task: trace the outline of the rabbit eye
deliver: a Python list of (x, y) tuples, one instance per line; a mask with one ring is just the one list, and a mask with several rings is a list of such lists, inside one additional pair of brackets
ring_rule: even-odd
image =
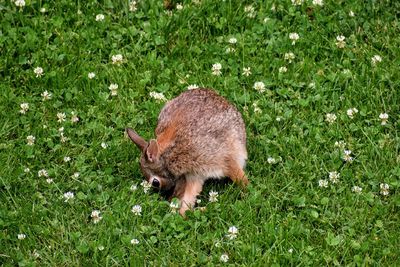
[(161, 185), (161, 183), (159, 177), (155, 176), (152, 176), (149, 181), (150, 184), (155, 188), (159, 189)]
[(159, 188), (160, 186), (160, 181), (156, 178), (154, 178), (152, 182), (152, 186), (156, 188)]

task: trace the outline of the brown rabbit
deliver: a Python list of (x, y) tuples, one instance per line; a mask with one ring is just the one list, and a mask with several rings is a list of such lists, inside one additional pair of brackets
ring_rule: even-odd
[(208, 89), (192, 89), (184, 92), (176, 98), (168, 102), (161, 111), (158, 120), (158, 124), (155, 132), (156, 138), (147, 142), (133, 130), (129, 128), (126, 129), (128, 136), (138, 146), (142, 153), (140, 161), (141, 171), (152, 186), (161, 190), (173, 190), (172, 197), (176, 197), (181, 201), (180, 214), (184, 215), (185, 211), (195, 206), (197, 195), (201, 192), (204, 182), (209, 178), (217, 178), (228, 177), (233, 181), (242, 185), (248, 185), (248, 180), (243, 170), (247, 158), (245, 126), (241, 115), (233, 105), (213, 91)]

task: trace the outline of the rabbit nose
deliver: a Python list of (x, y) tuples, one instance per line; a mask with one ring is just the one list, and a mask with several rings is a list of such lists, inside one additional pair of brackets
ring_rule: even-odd
[(152, 186), (156, 188), (159, 188), (160, 186), (160, 181), (158, 179), (154, 178), (152, 182)]

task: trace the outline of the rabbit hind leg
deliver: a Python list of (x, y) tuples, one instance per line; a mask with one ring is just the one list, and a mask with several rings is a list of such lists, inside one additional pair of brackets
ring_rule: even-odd
[(227, 160), (226, 169), (226, 173), (225, 171), (226, 176), (230, 178), (233, 182), (240, 185), (244, 187), (244, 186), (248, 185), (249, 181), (243, 170), (243, 169), (237, 161), (231, 158)]

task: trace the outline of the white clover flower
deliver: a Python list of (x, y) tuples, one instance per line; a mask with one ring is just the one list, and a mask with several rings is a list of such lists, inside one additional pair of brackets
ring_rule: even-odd
[(350, 156), (352, 152), (351, 150), (344, 150), (343, 155), (344, 153), (343, 158), (343, 160), (347, 162), (351, 162), (355, 159), (354, 158)]
[(242, 76), (243, 75), (247, 77), (251, 75), (252, 73), (251, 72), (251, 68), (249, 67), (244, 67), (243, 70)]
[(319, 187), (323, 188), (327, 188), (328, 186), (328, 180), (322, 179), (318, 181), (318, 183)]
[(338, 141), (336, 141), (334, 145), (334, 146), (340, 148), (338, 149), (344, 150), (345, 146), (346, 148), (346, 143), (342, 140)]
[(38, 77), (42, 76), (44, 71), (43, 72), (43, 68), (39, 67), (36, 67), (34, 70), (35, 75), (36, 73), (36, 77)]
[(287, 59), (289, 63), (293, 62), (291, 61), (294, 60), (295, 56), (294, 53), (290, 52), (284, 54), (284, 58), (286, 61)]
[(118, 93), (117, 94), (118, 84), (111, 83), (113, 84), (110, 84), (109, 88), (111, 96), (116, 96)]
[(48, 173), (47, 170), (43, 169), (42, 169), (38, 171), (38, 177), (43, 177), (41, 176), (48, 177)]
[(90, 72), (89, 74), (88, 72), (88, 77), (89, 79), (93, 79), (96, 75), (94, 72)]
[(255, 82), (253, 86), (254, 89), (260, 93), (266, 92), (265, 91), (265, 84), (262, 82)]
[(65, 200), (64, 201), (64, 202), (68, 202), (69, 200), (74, 198), (74, 193), (69, 191), (69, 192), (64, 193), (63, 196)]
[(327, 113), (326, 115), (326, 119), (325, 119), (328, 123), (332, 124), (337, 118), (335, 114), (331, 113)]
[(233, 37), (232, 37), (227, 41), (231, 44), (236, 44), (237, 43), (237, 39)]
[(135, 215), (140, 216), (142, 211), (142, 209), (140, 205), (136, 205), (132, 207), (131, 212)]
[(372, 64), (375, 65), (378, 63), (380, 63), (382, 60), (381, 56), (377, 55), (374, 55), (371, 59)]
[(291, 0), (292, 4), (296, 6), (298, 6), (302, 4), (303, 4), (304, 0)]
[(354, 115), (358, 113), (358, 109), (356, 108), (351, 108), (347, 110), (347, 114), (352, 120), (354, 117)]
[(219, 193), (215, 191), (210, 191), (209, 194), (209, 202), (216, 202), (218, 201), (218, 197)]
[(131, 192), (132, 190), (132, 192), (137, 190), (137, 185), (135, 184), (133, 185), (131, 185), (130, 190)]
[(329, 180), (334, 184), (339, 182), (340, 173), (336, 172), (338, 171), (332, 171), (334, 172), (329, 172)]
[(24, 167), (24, 172), (27, 173), (31, 172), (30, 171), (30, 168), (26, 167), (25, 169)]
[(235, 239), (237, 237), (238, 233), (238, 228), (235, 226), (231, 226), (230, 228), (229, 226), (227, 237), (231, 240)]
[(381, 183), (380, 186), (380, 194), (384, 196), (390, 195), (389, 194), (389, 185), (385, 183)]
[(256, 15), (254, 7), (252, 5), (249, 5), (245, 6), (244, 10), (247, 15), (247, 17), (252, 18), (254, 18)]
[(104, 149), (108, 148), (108, 144), (107, 144), (104, 142), (102, 142), (101, 145), (102, 148)]
[(15, 2), (14, 2), (17, 7), (24, 7), (26, 5), (25, 0), (15, 0)]
[(300, 37), (299, 36), (297, 33), (290, 33), (289, 35), (289, 39), (292, 40), (292, 45), (295, 45), (296, 41), (299, 40)]
[(287, 68), (284, 66), (279, 68), (279, 73), (286, 73), (287, 72)]
[(339, 36), (337, 36), (336, 39), (337, 40), (336, 45), (339, 48), (344, 48), (346, 46), (345, 37), (346, 36), (341, 35)]
[(49, 185), (50, 184), (53, 182), (53, 179), (51, 178), (47, 178), (46, 181)]
[(99, 247), (98, 245), (98, 250), (101, 251), (102, 251), (106, 248), (104, 246), (100, 245)]
[(143, 180), (141, 184), (141, 185), (143, 188), (144, 193), (146, 193), (150, 190), (152, 186), (151, 183), (147, 182), (149, 181)]
[(167, 101), (167, 100), (163, 93), (153, 92), (155, 91), (149, 93), (150, 97), (158, 101), (159, 102), (163, 102)]
[(312, 1), (313, 5), (323, 6), (323, 0), (314, 0)]
[(113, 55), (112, 58), (112, 64), (116, 64), (118, 65), (122, 63), (123, 61), (123, 56), (120, 54), (116, 54), (118, 55)]
[(229, 53), (233, 53), (237, 50), (236, 49), (232, 47), (228, 47), (226, 50), (227, 55)]
[(103, 218), (100, 215), (100, 211), (98, 210), (94, 210), (90, 213), (92, 214), (90, 215), (92, 219), (94, 224), (96, 224)]
[(310, 82), (312, 83), (309, 83), (308, 87), (312, 89), (314, 89), (316, 87), (314, 82)]
[(42, 7), (41, 9), (40, 7), (40, 12), (42, 13), (46, 13), (47, 12), (46, 8)]
[(356, 16), (355, 15), (355, 14), (351, 9), (349, 12), (349, 16), (352, 17)]
[(180, 3), (179, 2), (176, 6), (177, 11), (178, 10), (181, 10), (185, 7)]
[(133, 239), (129, 242), (133, 245), (137, 245), (141, 242), (137, 239)]
[(129, 4), (129, 11), (134, 12), (137, 10), (137, 1), (131, 1)]
[(251, 5), (247, 5), (249, 6), (245, 6), (244, 11), (247, 12), (254, 12), (254, 7)]
[(79, 172), (75, 172), (72, 177), (75, 178), (79, 178), (80, 174)]
[(68, 139), (65, 135), (64, 137), (64, 133), (61, 133), (60, 136), (60, 140), (63, 144), (64, 143), (68, 141)]
[(212, 65), (212, 74), (217, 76), (221, 75), (222, 71), (221, 73), (222, 65), (220, 63), (216, 63)]
[(67, 156), (66, 157), (65, 156), (63, 160), (65, 161), (63, 162), (68, 162), (72, 159), (68, 156)]
[(32, 252), (32, 256), (36, 259), (40, 257), (40, 255), (36, 250), (36, 249)]
[(170, 203), (171, 213), (175, 213), (173, 214), (177, 213), (177, 211), (179, 208), (179, 203), (173, 201), (173, 202)]
[(350, 70), (348, 69), (343, 69), (342, 73), (345, 75), (351, 75), (352, 74)]
[(225, 253), (220, 256), (220, 261), (225, 263), (228, 262), (229, 258), (229, 256)]
[(78, 122), (80, 120), (77, 114), (74, 113), (76, 112), (71, 112), (71, 117), (72, 115), (71, 120), (71, 122), (74, 123)]
[(379, 117), (381, 120), (381, 125), (386, 125), (389, 117), (387, 113), (381, 113), (379, 116)]
[(202, 212), (206, 211), (206, 207), (204, 206), (202, 207), (197, 208)]
[(22, 114), (26, 114), (26, 113), (29, 109), (29, 103), (21, 103), (20, 106), (21, 108), (20, 113)]
[(29, 135), (28, 137), (27, 135), (27, 145), (31, 146), (34, 145), (35, 141), (35, 137), (33, 135)]
[(196, 84), (192, 84), (188, 86), (187, 89), (190, 90), (199, 88), (200, 87)]
[(41, 95), (43, 99), (43, 101), (46, 101), (51, 99), (52, 98), (52, 94), (50, 93), (46, 90), (47, 91), (44, 91)]
[(293, 253), (293, 249), (291, 247), (288, 251), (289, 253)]
[(253, 108), (253, 112), (256, 114), (261, 114), (262, 112), (261, 107), (260, 109), (257, 102), (255, 102), (252, 104)]
[(64, 122), (66, 118), (66, 114), (64, 113), (60, 113), (62, 112), (58, 113), (57, 114), (57, 120), (59, 123)]
[(359, 194), (362, 192), (362, 188), (358, 186), (353, 186), (351, 190), (352, 190), (352, 192)]
[(103, 21), (105, 18), (106, 17), (102, 14), (98, 14), (97, 16), (96, 14), (95, 20), (98, 21)]
[(276, 119), (277, 122), (280, 122), (283, 118), (279, 116), (277, 116)]
[(22, 234), (18, 234), (17, 237), (19, 240), (22, 240), (26, 238), (26, 235), (21, 233)]
[(272, 157), (268, 157), (267, 160), (268, 163), (270, 164), (274, 164), (278, 161), (276, 159)]

